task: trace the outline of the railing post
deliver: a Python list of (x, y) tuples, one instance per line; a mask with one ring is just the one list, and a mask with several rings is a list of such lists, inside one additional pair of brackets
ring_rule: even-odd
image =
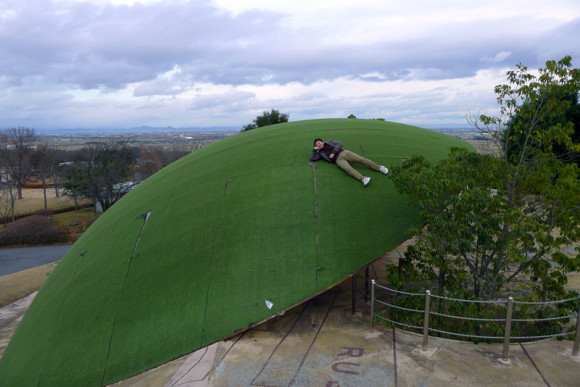
[(352, 277), (352, 315), (355, 315), (356, 311), (356, 272)]
[(504, 339), (503, 356), (503, 360), (508, 360), (509, 350), (510, 337), (511, 331), (511, 324), (513, 308), (513, 297), (509, 296), (511, 297), (508, 297), (508, 306), (506, 318), (505, 334)]
[(424, 327), (423, 342), (422, 351), (426, 351), (428, 347), (429, 323), (430, 303), (430, 299), (431, 293), (429, 290), (426, 290), (425, 310), (424, 321)]
[(367, 266), (365, 270), (365, 301), (369, 301), (369, 296), (368, 292), (369, 288), (369, 267)]
[(373, 279), (371, 283), (371, 291), (370, 318), (370, 332), (373, 333), (374, 331), (374, 319), (375, 315), (374, 311), (375, 299), (375, 280)]
[(575, 338), (573, 348), (572, 355), (576, 357), (578, 356), (580, 339), (580, 295), (579, 298), (579, 305), (577, 319), (575, 335)]

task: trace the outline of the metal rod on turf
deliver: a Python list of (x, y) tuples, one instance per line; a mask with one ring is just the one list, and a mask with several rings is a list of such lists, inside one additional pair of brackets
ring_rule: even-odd
[(352, 281), (352, 314), (353, 316), (356, 312), (356, 273), (351, 277)]
[(367, 266), (365, 270), (365, 301), (369, 301), (369, 297), (368, 293), (369, 287), (369, 267)]
[(580, 331), (579, 333), (580, 327), (580, 295), (579, 298), (579, 305), (577, 318), (575, 334), (575, 338), (573, 346), (573, 350), (572, 355), (576, 357), (578, 356), (580, 339)]
[(503, 355), (502, 359), (505, 360), (509, 359), (508, 358), (509, 352), (509, 347), (511, 328), (511, 324), (514, 300), (512, 296), (508, 297), (508, 308), (506, 318), (505, 334), (504, 341), (503, 351)]
[(374, 319), (375, 315), (374, 311), (375, 299), (375, 281), (373, 278), (371, 285), (371, 297), (370, 302), (371, 300), (370, 309), (370, 332), (373, 333), (374, 331)]
[(424, 329), (423, 340), (422, 351), (426, 351), (428, 347), (429, 323), (430, 303), (430, 299), (431, 293), (429, 290), (426, 290), (425, 310), (424, 317)]

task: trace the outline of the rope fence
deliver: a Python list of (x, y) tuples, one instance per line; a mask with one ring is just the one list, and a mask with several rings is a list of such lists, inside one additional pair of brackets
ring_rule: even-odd
[[(432, 294), (428, 289), (423, 293), (414, 293), (397, 290), (376, 284), (374, 279), (370, 281), (370, 290), (368, 286), (369, 278), (368, 273), (364, 278), (365, 284), (364, 291), (357, 296), (356, 291), (359, 287), (356, 283), (358, 275), (352, 276), (352, 314), (356, 311), (355, 302), (364, 297), (365, 301), (370, 301), (370, 311), (363, 302), (364, 307), (370, 314), (370, 332), (374, 331), (375, 318), (392, 324), (418, 330), (423, 330), (423, 342), (422, 349), (427, 351), (428, 345), (429, 332), (435, 332), (452, 336), (482, 339), (503, 340), (503, 359), (508, 359), (510, 340), (528, 340), (575, 335), (572, 353), (573, 357), (578, 357), (580, 338), (580, 302), (577, 314), (556, 317), (519, 319), (513, 318), (513, 310), (514, 304), (529, 305), (540, 305), (557, 304), (571, 301), (580, 300), (580, 297), (560, 300), (531, 302), (515, 301), (512, 296), (505, 300), (470, 300), (451, 298)], [(459, 316), (430, 311), (431, 297), (456, 302), (463, 302), (477, 304), (507, 304), (506, 318), (478, 318)], [(445, 331), (430, 327), (429, 316), (431, 315), (458, 320), (501, 323), (505, 323), (504, 336), (488, 336)], [(576, 317), (576, 326), (574, 331), (544, 335), (528, 336), (511, 336), (511, 328), (513, 322), (533, 323), (547, 321), (562, 320)], [(396, 295), (405, 295), (425, 298), (425, 307), (421, 309), (415, 309), (407, 308), (377, 299), (374, 294), (376, 288), (390, 292)], [(390, 308), (416, 313), (423, 313), (424, 327), (408, 324), (385, 317), (381, 314), (375, 313), (375, 303)]]

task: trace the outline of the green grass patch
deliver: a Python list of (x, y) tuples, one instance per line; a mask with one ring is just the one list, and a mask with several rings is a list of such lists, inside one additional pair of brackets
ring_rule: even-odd
[(96, 214), (93, 208), (88, 208), (79, 210), (68, 212), (60, 214), (56, 214), (51, 216), (51, 220), (55, 222), (63, 222), (77, 220), (86, 220), (90, 219), (95, 220), (102, 214)]

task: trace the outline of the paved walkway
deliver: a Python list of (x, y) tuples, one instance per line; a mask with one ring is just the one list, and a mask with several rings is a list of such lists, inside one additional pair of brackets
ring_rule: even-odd
[(0, 277), (35, 267), (58, 261), (65, 255), (72, 246), (71, 243), (67, 245), (44, 246), (32, 247), (8, 248), (0, 249)]

